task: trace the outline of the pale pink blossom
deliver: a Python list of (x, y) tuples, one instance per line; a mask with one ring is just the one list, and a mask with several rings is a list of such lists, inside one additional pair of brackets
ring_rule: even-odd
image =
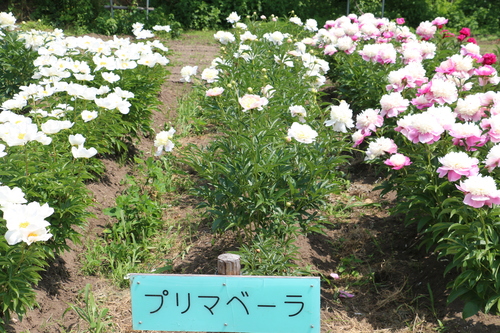
[(337, 49), (343, 51), (347, 54), (351, 54), (355, 51), (356, 47), (356, 43), (348, 36), (346, 36), (338, 38), (336, 45), (335, 45)]
[(388, 159), (384, 161), (385, 164), (392, 167), (392, 169), (397, 170), (409, 165), (412, 163), (409, 157), (399, 153), (397, 153), (393, 155)]
[(412, 99), (411, 104), (415, 106), (416, 108), (420, 110), (428, 108), (434, 105), (434, 101), (431, 99), (432, 100), (427, 99), (426, 95), (421, 95)]
[(500, 204), (500, 193), (497, 189), (495, 181), (492, 177), (488, 176), (483, 176), (479, 174), (478, 175), (469, 177), (465, 180), (460, 182), (460, 185), (456, 185), (457, 188), (462, 191), (465, 195), (463, 202), (467, 205), (471, 206), (475, 208), (480, 208), (486, 205), (491, 208), (493, 204)]
[(488, 136), (490, 141), (496, 143), (500, 142), (500, 114), (496, 114), (498, 115), (493, 115), (490, 117), (482, 120), (479, 126), (483, 129), (488, 130)]
[(458, 90), (456, 84), (452, 81), (439, 78), (433, 78), (431, 81), (423, 85), (418, 91), (417, 96), (424, 95), (427, 100), (441, 104), (450, 104), (456, 101), (458, 97)]
[(261, 97), (257, 95), (249, 94), (245, 94), (245, 95), (241, 97), (238, 99), (239, 103), (242, 107), (244, 112), (245, 112), (252, 109), (262, 110), (263, 106), (267, 105), (268, 103), (268, 99), (264, 97)]
[(498, 144), (491, 148), (486, 157), (486, 160), (484, 161), (485, 165), (489, 172), (492, 172), (494, 168), (500, 166), (500, 145)]
[(474, 59), (479, 60), (483, 57), (482, 56), (480, 50), (480, 46), (474, 43), (469, 43), (465, 45), (461, 45), (460, 55), (465, 56), (469, 56)]
[(496, 69), (489, 65), (485, 65), (478, 68), (474, 70), (474, 75), (479, 76), (478, 80), (480, 81), (478, 82), (480, 86), (484, 86), (489, 83), (494, 84), (498, 84), (498, 80), (497, 73)]
[(383, 137), (379, 137), (374, 141), (370, 142), (367, 150), (365, 160), (372, 160), (386, 153), (393, 154), (397, 153), (398, 148), (392, 139)]
[(432, 106), (427, 109), (426, 113), (431, 114), (445, 130), (450, 130), (453, 125), (456, 121), (457, 115), (453, 112), (451, 108), (447, 106)]
[(420, 36), (422, 39), (427, 40), (433, 38), (435, 33), (436, 33), (437, 27), (430, 22), (429, 21), (425, 21), (420, 23), (416, 30), (416, 34)]
[(467, 121), (472, 121), (476, 122), (480, 120), (484, 115), (484, 110), (481, 101), (480, 96), (476, 94), (472, 95), (468, 95), (463, 98), (459, 98), (457, 101), (456, 106), (454, 110), (460, 120), (461, 119)]
[(470, 157), (464, 152), (450, 152), (444, 156), (437, 159), (443, 165), (437, 169), (440, 178), (441, 178), (447, 175), (449, 181), (455, 181), (459, 179), (463, 176), (469, 177), (477, 175), (479, 173), (479, 169), (478, 165), (479, 161), (477, 158)]
[(324, 55), (328, 55), (330, 56), (338, 52), (337, 48), (333, 44), (329, 44), (324, 47), (323, 52)]
[(426, 76), (426, 72), (421, 62), (409, 62), (406, 66), (395, 71), (389, 72), (388, 79), (389, 83), (386, 87), (387, 91), (391, 91), (400, 92), (407, 88), (412, 88), (419, 87), (428, 81), (428, 79)]
[(409, 101), (402, 96), (400, 92), (393, 92), (389, 94), (382, 96), (380, 101), (381, 109), (381, 115), (388, 117), (394, 117), (398, 116), (402, 112), (406, 111), (409, 105)]
[(448, 19), (447, 19), (443, 17), (436, 17), (432, 22), (432, 24), (436, 25), (440, 30), (444, 25), (448, 23)]
[[(431, 144), (437, 141), (441, 138), (441, 134), (444, 132), (444, 128), (440, 125), (436, 118), (430, 113), (424, 112), (424, 113), (412, 115), (406, 119), (410, 121), (405, 130), (400, 132), (404, 135), (411, 141), (414, 143), (422, 143)], [(398, 121), (398, 125), (400, 124)]]
[(358, 146), (363, 142), (365, 137), (370, 135), (370, 133), (364, 132), (361, 130), (357, 130), (359, 131), (354, 132), (351, 137), (352, 137), (352, 141), (354, 142), (353, 147), (357, 147)]
[(452, 141), (454, 145), (460, 146), (464, 146), (467, 151), (471, 151), (478, 150), (474, 147), (479, 147), (483, 146), (486, 142), (488, 138), (487, 136), (482, 134), (480, 127), (474, 123), (455, 123), (449, 131), (449, 135), (453, 137)]
[(406, 64), (413, 62), (421, 63), (424, 58), (422, 52), (420, 45), (417, 41), (413, 41), (415, 42), (409, 42), (402, 45), (402, 49), (401, 51), (404, 61), (405, 65)]
[(378, 51), (378, 52), (375, 58), (376, 61), (381, 64), (385, 64), (396, 63), (397, 53), (392, 43), (388, 43), (390, 44), (382, 44), (386, 47), (381, 47)]
[(364, 135), (369, 135), (372, 131), (375, 132), (377, 128), (382, 126), (384, 121), (379, 109), (371, 109), (371, 108), (363, 111), (356, 116), (356, 128), (362, 131)]
[(292, 117), (296, 116), (298, 117), (300, 122), (303, 123), (305, 122), (305, 118), (303, 118), (307, 116), (307, 114), (306, 110), (303, 106), (299, 105), (293, 105), (289, 107), (289, 111), (290, 111)]
[(224, 92), (224, 88), (220, 87), (213, 87), (215, 88), (211, 88), (206, 91), (206, 96), (211, 97), (219, 96), (220, 95)]

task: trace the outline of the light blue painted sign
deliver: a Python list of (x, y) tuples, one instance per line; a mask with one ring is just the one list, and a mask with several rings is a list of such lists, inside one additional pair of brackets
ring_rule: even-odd
[(193, 275), (130, 274), (133, 329), (139, 330), (216, 332), (284, 333), (320, 333), (320, 281), (318, 277), (273, 277), (251, 276)]

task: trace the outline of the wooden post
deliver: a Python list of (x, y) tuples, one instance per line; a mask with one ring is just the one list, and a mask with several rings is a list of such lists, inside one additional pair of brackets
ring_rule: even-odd
[(240, 255), (234, 254), (226, 253), (218, 256), (217, 266), (217, 270), (219, 275), (241, 275)]

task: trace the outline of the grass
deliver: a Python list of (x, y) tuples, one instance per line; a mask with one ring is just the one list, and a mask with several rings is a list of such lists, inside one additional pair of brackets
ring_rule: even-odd
[(496, 53), (498, 58), (500, 58), (500, 36), (498, 35), (492, 35), (490, 36), (482, 36), (478, 38), (477, 42), (480, 47), (481, 51), (482, 54), (487, 53)]

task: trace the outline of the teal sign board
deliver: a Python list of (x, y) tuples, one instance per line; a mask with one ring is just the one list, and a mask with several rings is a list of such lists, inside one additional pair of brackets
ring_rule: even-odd
[(320, 333), (320, 280), (316, 277), (272, 277), (250, 276), (192, 275), (130, 274), (133, 329), (138, 330), (216, 332), (286, 333)]

